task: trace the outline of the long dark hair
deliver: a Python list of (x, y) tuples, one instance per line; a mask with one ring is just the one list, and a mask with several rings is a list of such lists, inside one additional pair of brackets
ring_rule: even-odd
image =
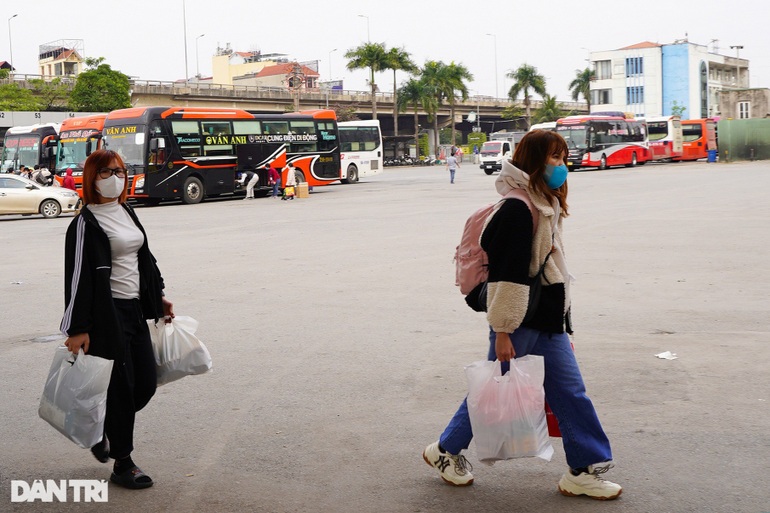
[(557, 189), (551, 189), (547, 184), (544, 177), (545, 168), (550, 156), (556, 154), (562, 154), (566, 162), (568, 147), (564, 139), (554, 131), (538, 130), (529, 131), (517, 145), (511, 161), (513, 165), (527, 173), (530, 177), (529, 186), (534, 192), (549, 199), (558, 198), (562, 213), (566, 217), (568, 213), (567, 197), (568, 193), (568, 186), (567, 182)]

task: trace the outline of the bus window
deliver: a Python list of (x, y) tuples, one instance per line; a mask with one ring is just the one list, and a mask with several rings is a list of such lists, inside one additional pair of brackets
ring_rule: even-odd
[(648, 127), (649, 141), (656, 141), (664, 139), (668, 136), (668, 124), (665, 120), (661, 122), (647, 122)]
[(223, 141), (227, 140), (232, 133), (231, 126), (229, 121), (202, 121), (201, 125), (204, 136), (203, 156), (233, 155), (233, 146), (230, 144), (222, 144)]
[(338, 145), (337, 130), (336, 123), (329, 121), (320, 121), (316, 123), (319, 140), (318, 141), (318, 148), (322, 151), (329, 151), (334, 149)]
[(683, 134), (683, 142), (691, 142), (699, 140), (702, 136), (702, 126), (699, 124), (682, 124)]
[(263, 121), (264, 134), (276, 135), (289, 134), (289, 126), (287, 121)]
[(148, 155), (148, 164), (151, 166), (156, 168), (165, 165), (166, 155), (166, 148), (169, 146), (165, 131), (160, 121), (157, 120), (152, 122), (149, 128), (150, 141), (157, 138), (158, 142), (153, 144), (155, 144), (155, 151), (150, 151)]
[(257, 135), (262, 134), (261, 124), (260, 121), (239, 121), (233, 121), (233, 133), (240, 135)]
[(306, 121), (292, 120), (289, 122), (291, 133), (296, 137), (291, 144), (292, 152), (316, 152), (318, 147), (316, 130), (314, 121), (310, 120)]
[(201, 153), (201, 137), (197, 121), (171, 121), (171, 128), (178, 144), (180, 151), (182, 157), (198, 157)]

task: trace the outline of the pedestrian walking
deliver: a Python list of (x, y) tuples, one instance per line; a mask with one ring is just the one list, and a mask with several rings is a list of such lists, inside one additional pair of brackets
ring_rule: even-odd
[(446, 167), (449, 171), (450, 175), (450, 184), (454, 184), (456, 170), (460, 167), (459, 163), (455, 155), (454, 149), (449, 156), (446, 161)]
[(294, 166), (291, 162), (285, 167), (285, 175), (284, 192), (282, 200), (293, 200), (295, 196), (296, 176), (296, 171)]
[[(518, 198), (505, 199), (489, 219), (479, 242), (488, 255), (487, 321), (490, 325), (488, 359), (503, 362), (502, 373), (508, 372), (510, 360), (530, 354), (544, 357), (545, 369), (544, 387), (546, 400), (557, 418), (569, 468), (558, 482), (558, 489), (565, 496), (586, 495), (595, 499), (615, 499), (622, 493), (622, 487), (601, 477), (613, 466), (611, 448), (585, 387), (567, 332), (571, 332), (570, 319), (570, 281), (562, 243), (562, 220), (567, 217), (567, 146), (563, 138), (555, 132), (536, 130), (527, 134), (517, 146), (513, 158), (503, 163), (502, 171), (495, 184), (498, 194), (505, 195), (514, 189), (525, 189), (538, 213), (537, 228), (533, 235), (534, 220), (529, 207)], [(466, 402), (464, 400), (439, 439), (423, 451), (423, 459), (438, 470), (442, 479), (452, 485), (465, 486), (473, 483), (472, 467), (460, 452), (468, 448), (473, 436)], [(524, 321), (528, 306), (531, 277), (536, 275), (542, 263), (546, 262), (539, 301), (530, 307), (535, 309), (529, 321)]]
[(100, 462), (115, 460), (110, 480), (130, 490), (153, 486), (153, 480), (134, 463), (131, 456), (134, 449), (134, 425), (136, 413), (146, 406), (156, 391), (156, 364), (146, 319), (174, 318), (173, 305), (163, 295), (164, 282), (149, 247), (146, 234), (134, 211), (126, 202), (126, 184), (127, 174), (124, 162), (114, 151), (99, 149), (85, 160), (82, 186), (84, 207), (68, 226), (65, 247), (65, 310), (60, 329), (67, 337), (65, 344), (75, 355), (81, 349), (88, 354), (114, 360), (107, 396), (104, 438), (90, 450)]

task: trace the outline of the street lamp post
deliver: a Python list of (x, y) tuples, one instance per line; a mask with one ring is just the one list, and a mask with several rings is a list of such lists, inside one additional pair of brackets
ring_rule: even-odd
[(493, 37), (494, 41), (494, 55), (495, 77), (495, 98), (497, 99), (499, 98), (498, 91), (498, 82), (497, 55), (497, 51), (496, 34), (488, 33), (485, 35)]
[(336, 48), (330, 51), (329, 52), (329, 60), (328, 64), (329, 70), (329, 76), (327, 80), (327, 82), (332, 80), (332, 72), (331, 59), (331, 55), (332, 53), (337, 51), (338, 49)]
[(189, 79), (188, 66), (188, 53), (187, 49), (186, 24), (186, 4), (185, 0), (182, 0), (183, 8), (183, 29), (184, 45), (185, 67), (185, 83), (187, 83)]
[(197, 36), (195, 41), (196, 47), (196, 74), (198, 81), (200, 81), (201, 75), (200, 76), (199, 65), (199, 58), (198, 45), (198, 41), (200, 38), (205, 36), (205, 34), (199, 34), (201, 35)]
[(18, 14), (14, 14), (14, 15), (8, 18), (8, 33), (9, 37), (10, 63), (11, 65), (10, 74), (13, 75), (14, 68), (13, 61), (12, 45), (11, 28), (11, 20), (16, 17), (18, 16)]
[(370, 37), (369, 22), (369, 17), (365, 15), (360, 15), (359, 13), (358, 17), (366, 18), (367, 24), (367, 42), (369, 42), (371, 41)]
[(739, 54), (740, 50), (744, 48), (744, 46), (742, 45), (731, 45), (730, 48), (736, 50), (736, 87), (740, 87), (740, 65), (739, 58), (740, 60)]

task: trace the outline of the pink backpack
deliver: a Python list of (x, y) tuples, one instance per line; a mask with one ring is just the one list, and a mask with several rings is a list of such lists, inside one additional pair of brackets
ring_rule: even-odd
[[(466, 296), (481, 284), (487, 281), (488, 275), (488, 260), (487, 253), (480, 247), (480, 239), (487, 219), (494, 211), (499, 202), (487, 205), (479, 209), (468, 218), (465, 225), (460, 243), (456, 249), (455, 257), (456, 273), (456, 285), (460, 287), (460, 292)], [(539, 213), (532, 204), (528, 192), (523, 189), (514, 189), (502, 197), (501, 201), (511, 198), (521, 199), (528, 207), (532, 215), (534, 232), (537, 228)]]

